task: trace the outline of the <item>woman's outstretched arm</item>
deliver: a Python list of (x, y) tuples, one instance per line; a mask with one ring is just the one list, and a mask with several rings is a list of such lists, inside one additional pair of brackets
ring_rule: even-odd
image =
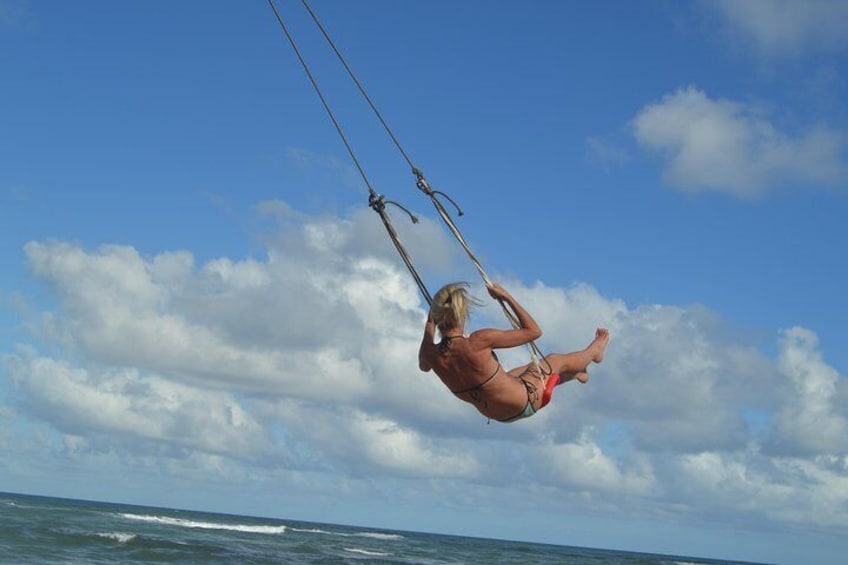
[(496, 348), (508, 348), (523, 345), (541, 337), (542, 331), (534, 319), (515, 299), (512, 295), (495, 282), (486, 286), (490, 295), (497, 300), (505, 302), (515, 313), (520, 327), (512, 330), (502, 330), (490, 329), (477, 331), (473, 336), (480, 346)]

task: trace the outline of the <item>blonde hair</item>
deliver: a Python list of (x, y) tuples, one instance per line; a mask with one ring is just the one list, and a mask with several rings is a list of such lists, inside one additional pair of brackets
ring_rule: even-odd
[(469, 306), (478, 306), (482, 304), (467, 291), (469, 284), (461, 281), (444, 285), (434, 296), (430, 309), (430, 315), (439, 327), (453, 327), (464, 326), (469, 318)]

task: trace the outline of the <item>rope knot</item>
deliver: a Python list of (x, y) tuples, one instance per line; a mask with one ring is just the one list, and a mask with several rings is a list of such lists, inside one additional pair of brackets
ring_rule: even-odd
[(385, 204), (384, 195), (380, 195), (373, 191), (371, 191), (369, 197), (369, 206), (376, 211), (381, 212), (385, 210)]

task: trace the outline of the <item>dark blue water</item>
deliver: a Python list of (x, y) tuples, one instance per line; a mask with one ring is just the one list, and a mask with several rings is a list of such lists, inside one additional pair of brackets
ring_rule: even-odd
[(507, 541), (361, 528), (346, 526), (103, 503), (0, 493), (0, 562), (22, 564), (176, 563), (183, 564), (385, 564), (453, 565), (468, 564), (521, 564), (690, 565), (717, 565), (733, 563), (725, 561), (577, 548)]

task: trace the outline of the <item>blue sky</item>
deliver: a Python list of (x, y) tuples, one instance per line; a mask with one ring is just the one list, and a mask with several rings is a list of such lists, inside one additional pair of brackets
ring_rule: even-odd
[[(848, 3), (790, 1), (706, 2), (313, 1), (315, 8), (418, 167), (467, 211), (459, 224), (491, 275), (513, 291), (542, 323), (545, 352), (583, 348), (598, 325), (613, 331), (609, 354), (585, 387), (567, 385), (538, 417), (511, 426), (489, 424), (416, 367), (424, 305), (367, 203), (367, 194), (265, 2), (85, 4), (0, 0), (0, 483), (4, 490), (438, 532), (788, 563), (837, 563), (848, 547), (848, 445), (846, 212), (848, 208), (848, 84), (846, 78)], [(377, 190), (423, 216), (415, 227), (396, 214), (395, 222), (430, 287), (477, 276), (436, 221), (406, 167), (296, 2), (280, 5)], [(477, 324), (505, 324), (489, 305), (475, 314)], [(504, 357), (507, 364), (524, 361), (517, 351)]]

